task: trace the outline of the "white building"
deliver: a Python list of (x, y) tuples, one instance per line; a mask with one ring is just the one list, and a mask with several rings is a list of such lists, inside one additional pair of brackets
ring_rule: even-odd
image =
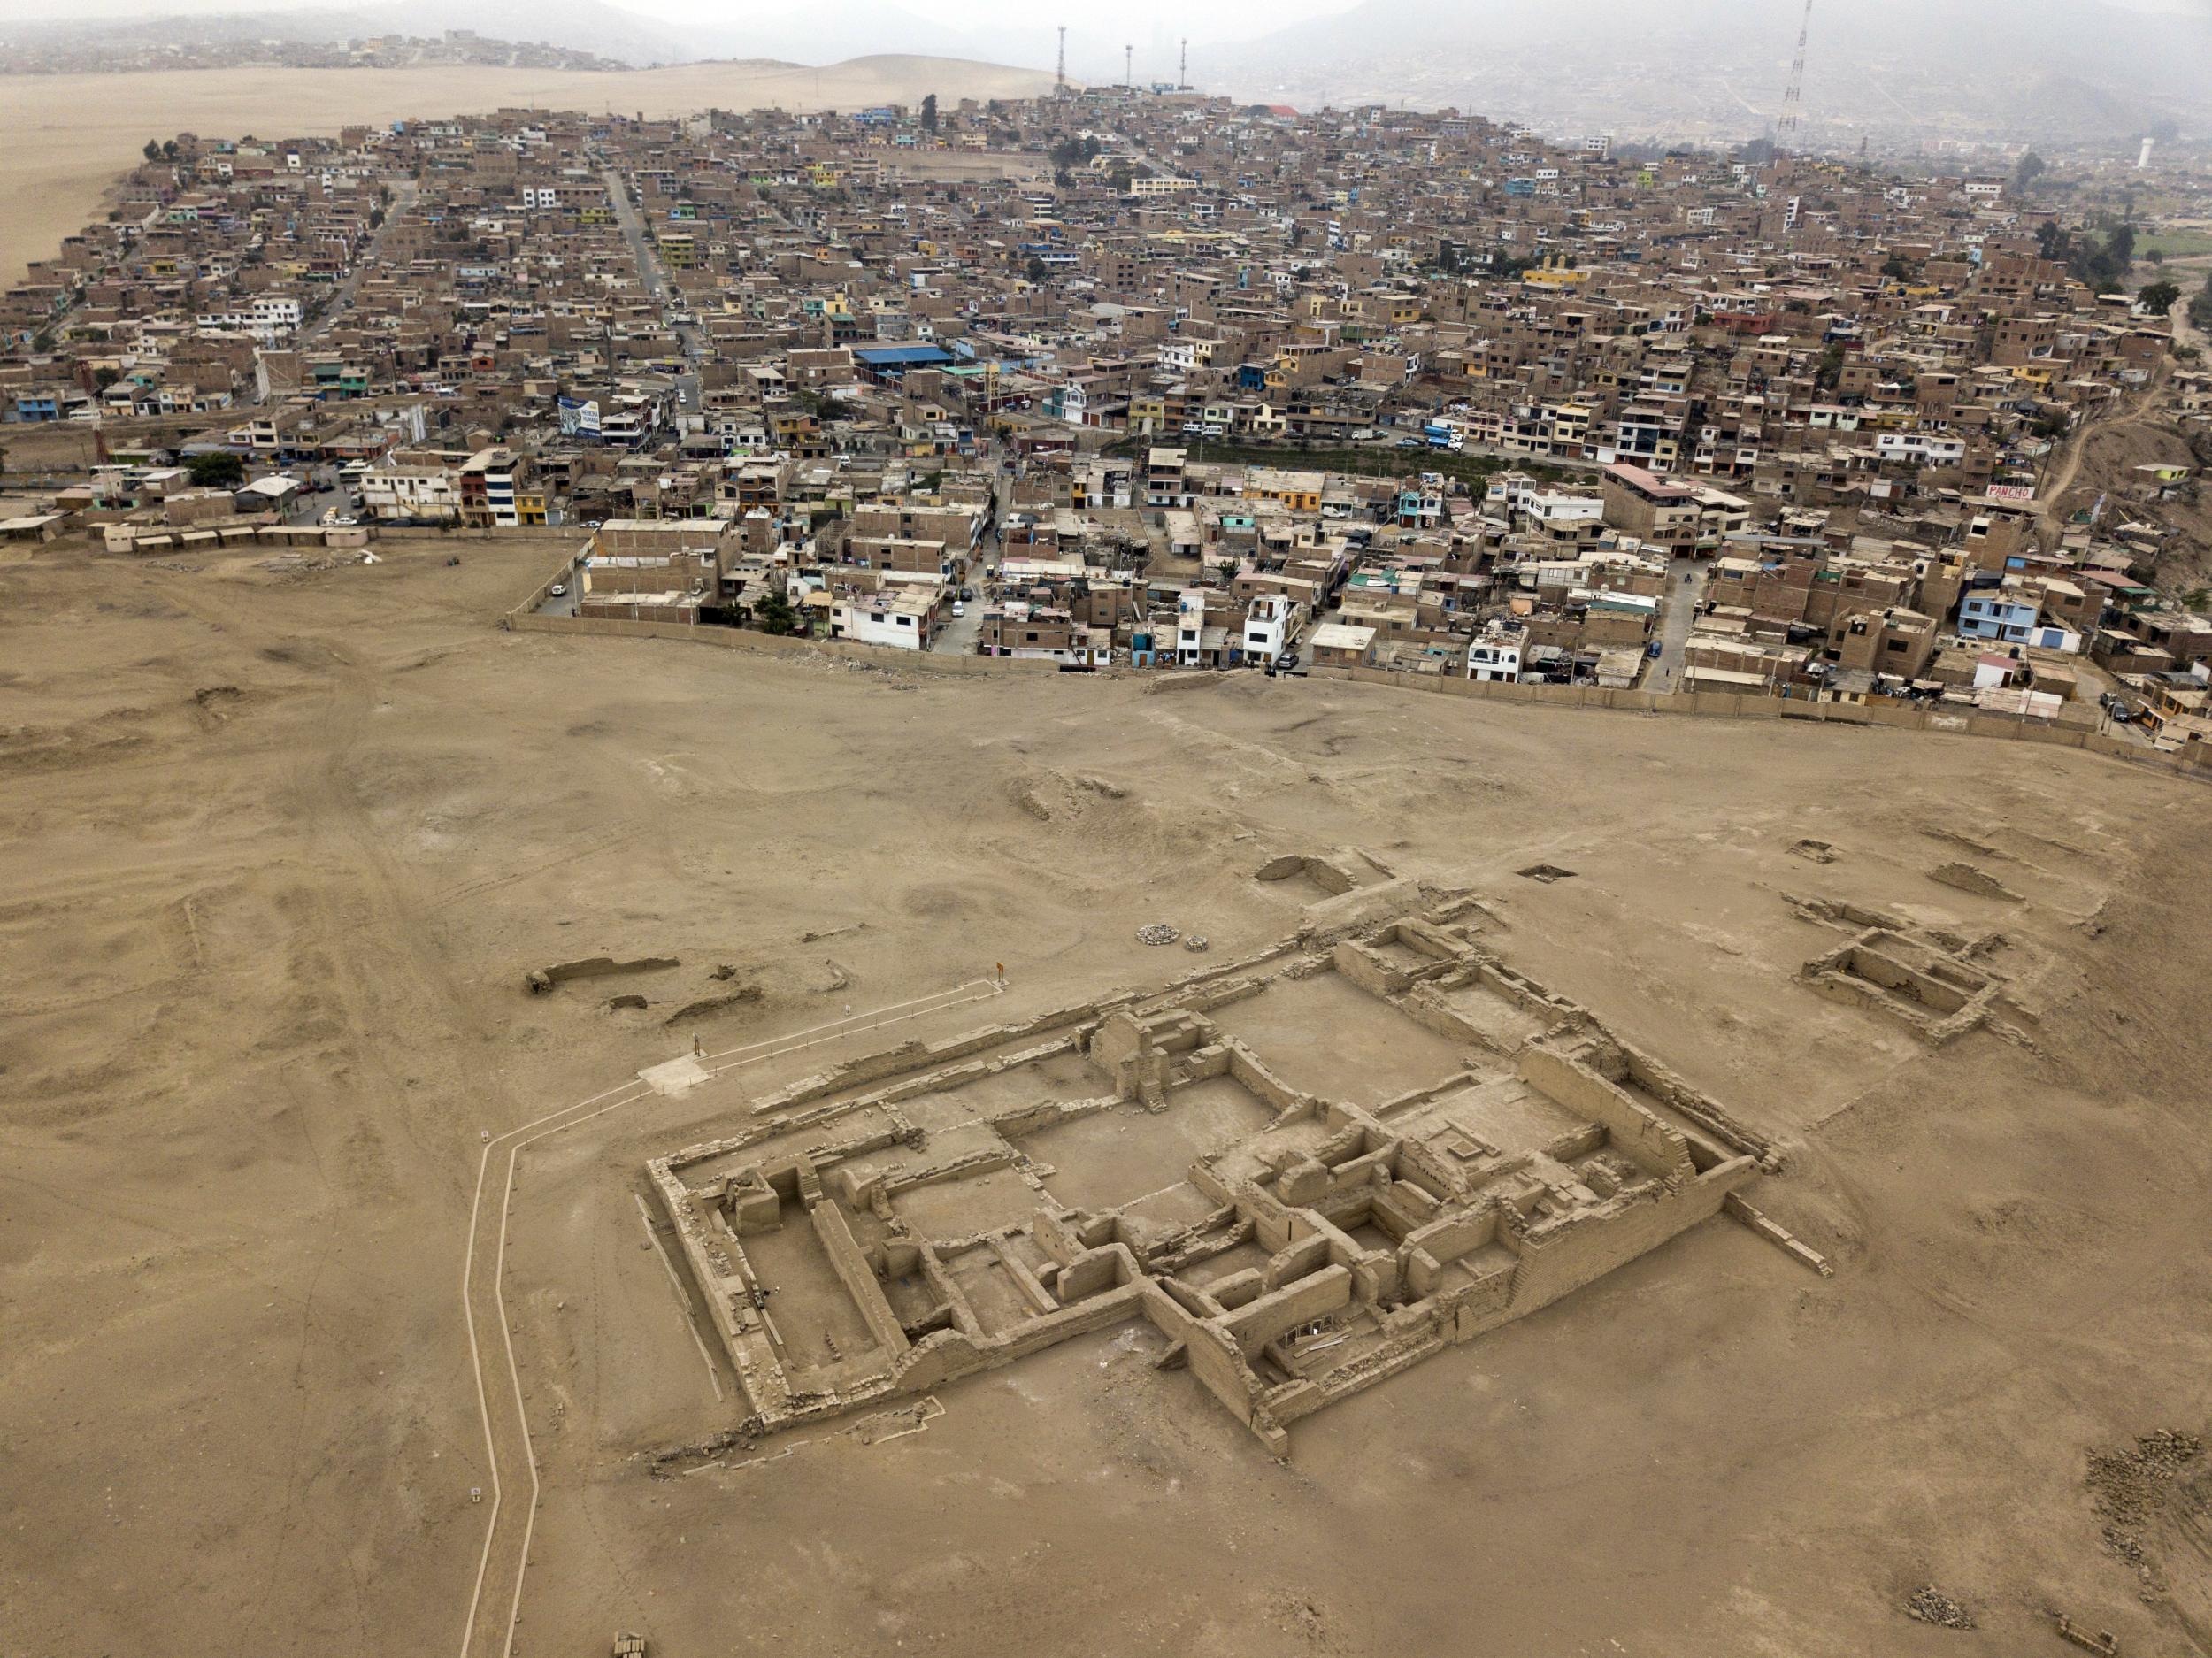
[(1881, 433), (1876, 437), (1876, 448), (1880, 459), (1919, 465), (1935, 466), (1955, 465), (1964, 459), (1967, 446), (1963, 438), (1925, 433)]
[(1518, 683), (1523, 645), (1520, 639), (1493, 635), (1479, 638), (1471, 642), (1468, 655), (1468, 678), (1483, 682)]
[(437, 465), (409, 465), (387, 462), (379, 464), (360, 477), (358, 489), (363, 515), (376, 519), (416, 519), (447, 522), (458, 519), (459, 495), (456, 473), (450, 467)]
[(831, 636), (872, 645), (919, 651), (928, 649), (937, 612), (938, 592), (933, 585), (894, 587), (875, 594), (860, 594), (835, 600), (831, 606)]
[(1203, 642), (1206, 631), (1206, 593), (1202, 590), (1187, 590), (1178, 597), (1177, 656), (1181, 666), (1196, 666), (1202, 664)]
[(1261, 594), (1251, 601), (1243, 626), (1240, 650), (1246, 664), (1265, 666), (1273, 664), (1287, 649), (1289, 636), (1294, 626), (1297, 607), (1286, 595)]

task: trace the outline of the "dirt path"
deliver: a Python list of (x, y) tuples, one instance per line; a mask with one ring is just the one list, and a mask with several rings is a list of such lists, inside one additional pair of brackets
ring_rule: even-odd
[(2048, 475), (2040, 493), (2042, 503), (2039, 518), (2047, 526), (2062, 527), (2067, 520), (2062, 510), (2066, 496), (2073, 487), (2091, 442), (2108, 441), (2124, 432), (2141, 426), (2164, 414), (2162, 395), (2165, 376), (2162, 364), (2150, 386), (2125, 399), (2118, 412), (2091, 417), (2068, 438), (2055, 472)]

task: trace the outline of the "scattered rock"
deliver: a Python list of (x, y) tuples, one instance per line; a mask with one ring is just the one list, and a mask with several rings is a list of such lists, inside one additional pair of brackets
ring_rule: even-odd
[(709, 976), (711, 979), (718, 981), (726, 981), (736, 977), (740, 970), (735, 965), (725, 963), (718, 964), (710, 972)]
[(1564, 868), (1546, 864), (1538, 864), (1516, 871), (1518, 876), (1547, 884), (1574, 877), (1577, 872)]
[(1075, 779), (1080, 786), (1108, 799), (1119, 800), (1126, 797), (1128, 790), (1107, 779), (1092, 774), (1079, 774)]
[(610, 1011), (623, 1009), (643, 1009), (649, 1006), (647, 998), (640, 994), (626, 994), (609, 998), (605, 1005)]
[(1202, 953), (1210, 949), (1210, 940), (1203, 935), (1192, 934), (1185, 939), (1184, 947), (1188, 952)]
[(1916, 1620), (1947, 1629), (1971, 1630), (1976, 1627), (1974, 1620), (1964, 1606), (1929, 1585), (1915, 1592), (1905, 1605), (1908, 1615)]
[(2101, 1534), (2108, 1549), (2120, 1559), (2139, 1566), (2145, 1561), (2142, 1532), (2154, 1516), (2167, 1490), (2202, 1454), (2201, 1437), (2174, 1430), (2161, 1430), (2136, 1438), (2132, 1447), (2115, 1451), (2091, 1451), (2085, 1480), (2096, 1512), (2107, 1521)]
[(1137, 929), (1136, 938), (1142, 943), (1152, 946), (1164, 946), (1172, 944), (1181, 936), (1179, 929), (1164, 923), (1155, 923)]
[(1818, 864), (1824, 864), (1833, 863), (1839, 856), (1833, 846), (1824, 841), (1808, 838), (1799, 840), (1788, 849), (1795, 855)]

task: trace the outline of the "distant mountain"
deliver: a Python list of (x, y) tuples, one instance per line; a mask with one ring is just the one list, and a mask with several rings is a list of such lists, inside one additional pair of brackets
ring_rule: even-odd
[(764, 57), (818, 65), (868, 55), (974, 56), (974, 42), (959, 31), (882, 0), (828, 0), (827, 4), (749, 9), (741, 26), (720, 25), (683, 28), (680, 32), (691, 58)]
[[(1568, 6), (1540, 0), (1365, 0), (1347, 12), (1300, 24), (1236, 48), (1216, 49), (1210, 85), (1252, 96), (1309, 103), (1371, 101), (1446, 104), (1547, 123), (1658, 134), (1671, 127), (1755, 136), (1770, 126), (1788, 72), (1801, 9), (1782, 0), (1578, 0)], [(1837, 138), (1868, 132), (1951, 134), (2036, 132), (2060, 122), (2088, 135), (2124, 134), (2171, 117), (2212, 122), (2212, 20), (2206, 14), (2149, 13), (2090, 0), (1820, 0), (1811, 16), (1803, 123)], [(2039, 104), (2039, 88), (2064, 82), (2065, 96)]]
[(541, 42), (641, 65), (726, 59), (772, 59), (820, 65), (867, 56), (925, 56), (962, 59), (994, 57), (998, 42), (984, 32), (964, 33), (883, 0), (827, 0), (817, 5), (786, 0), (746, 11), (742, 23), (676, 24), (595, 0), (390, 0), (390, 4), (310, 6), (295, 10), (220, 10), (195, 0), (173, 0), (145, 13), (118, 12), (96, 0), (93, 9), (59, 18), (0, 25), (0, 42), (124, 29), (142, 39), (336, 42), (388, 35), (436, 38), (448, 29), (467, 29), (491, 39)]
[(387, 35), (436, 37), (449, 29), (467, 29), (491, 39), (541, 42), (637, 65), (678, 61), (705, 55), (690, 49), (681, 32), (597, 0), (394, 0), (372, 7), (314, 6), (297, 10), (222, 11), (184, 5), (138, 15), (95, 11), (0, 27), (0, 41), (15, 42), (119, 29), (147, 39), (290, 42), (331, 43)]

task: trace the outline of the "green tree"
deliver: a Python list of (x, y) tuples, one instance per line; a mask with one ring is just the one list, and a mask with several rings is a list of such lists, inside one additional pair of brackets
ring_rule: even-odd
[(2136, 296), (2139, 305), (2154, 316), (2166, 316), (2181, 297), (2181, 290), (2177, 283), (2162, 280), (2142, 286)]
[(111, 366), (103, 366), (96, 371), (94, 377), (96, 389), (104, 392), (122, 379), (120, 371)]
[(1049, 270), (1041, 257), (1032, 254), (1027, 260), (1025, 268), (1025, 273), (1028, 280), (1033, 283), (1042, 285), (1049, 276)]
[(193, 486), (203, 488), (235, 488), (244, 481), (244, 464), (237, 455), (226, 451), (216, 451), (193, 456), (188, 463), (188, 476)]
[(2031, 150), (2024, 153), (2017, 163), (2011, 176), (2009, 188), (2016, 196), (2026, 196), (2036, 182), (2047, 170), (2047, 165), (2041, 157)]
[(163, 158), (173, 162), (180, 153), (176, 141), (172, 139), (164, 142), (161, 148)]
[(143, 147), (142, 155), (149, 163), (158, 160), (161, 156), (161, 147), (157, 141), (150, 138)]
[(926, 96), (920, 106), (920, 124), (924, 131), (934, 134), (939, 129), (938, 97), (933, 92)]
[(754, 609), (754, 619), (762, 632), (774, 635), (787, 636), (802, 632), (802, 626), (796, 612), (787, 598), (782, 592), (771, 590)]

